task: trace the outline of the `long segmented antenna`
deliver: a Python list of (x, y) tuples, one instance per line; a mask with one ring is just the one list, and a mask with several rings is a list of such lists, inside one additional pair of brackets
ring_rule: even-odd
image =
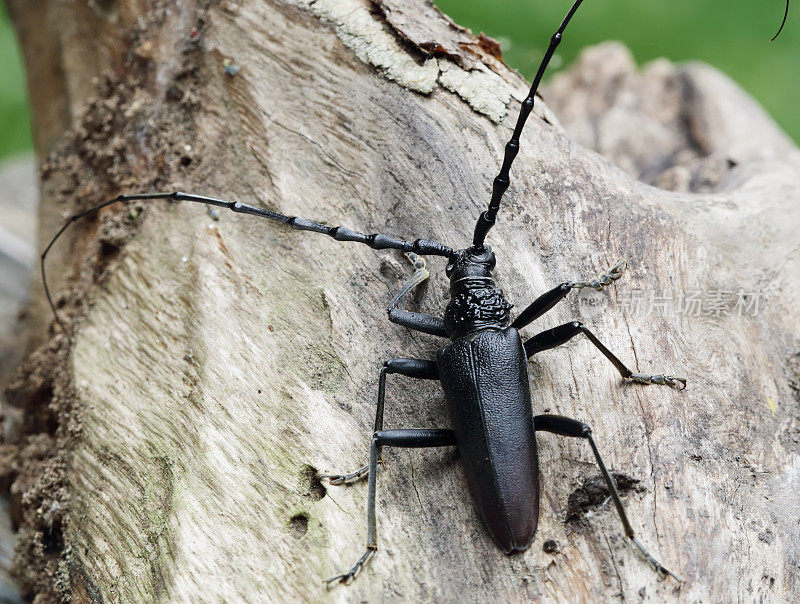
[[(543, 58), (531, 86), (529, 94), (522, 104), (516, 125), (511, 138), (506, 145), (504, 157), (500, 171), (493, 181), (492, 196), (487, 210), (480, 215), (475, 228), (473, 240), (473, 249), (479, 251), (483, 249), (485, 238), (495, 222), (502, 198), (510, 183), (510, 169), (519, 151), (520, 136), (527, 119), (533, 108), (535, 95), (544, 73), (557, 47), (568, 24), (584, 0), (576, 0), (569, 10), (557, 31), (552, 37), (550, 45)], [(775, 40), (781, 32), (788, 18), (789, 0), (786, 0), (786, 6), (783, 20), (779, 29), (771, 41)]]
[(473, 249), (482, 250), (485, 238), (495, 222), (502, 198), (510, 183), (510, 169), (519, 150), (520, 136), (527, 119), (533, 108), (535, 95), (541, 80), (557, 46), (561, 42), (564, 31), (583, 0), (576, 0), (565, 17), (557, 31), (552, 37), (549, 47), (544, 56), (536, 74), (527, 97), (522, 103), (518, 119), (511, 138), (506, 145), (504, 159), (499, 173), (493, 181), (492, 196), (487, 210), (480, 215), (475, 228), (473, 240)]
[(770, 40), (771, 43), (779, 36), (786, 23), (788, 17), (789, 5), (789, 0), (786, 0), (786, 4), (784, 16), (778, 31)]
[(113, 204), (128, 201), (155, 200), (171, 200), (196, 202), (226, 208), (234, 212), (254, 215), (289, 225), (292, 229), (322, 233), (339, 241), (360, 243), (365, 244), (376, 250), (387, 249), (395, 249), (420, 255), (451, 256), (453, 252), (452, 248), (430, 240), (420, 239), (409, 241), (377, 233), (373, 234), (364, 234), (342, 226), (332, 227), (300, 217), (286, 215), (247, 204), (210, 197), (179, 192), (158, 192), (139, 194), (124, 194), (70, 217), (54, 236), (41, 255), (41, 273), (46, 296), (56, 321), (63, 330), (64, 326), (59, 317), (46, 280), (45, 260), (48, 253), (57, 240), (71, 224), (82, 218), (97, 212)]

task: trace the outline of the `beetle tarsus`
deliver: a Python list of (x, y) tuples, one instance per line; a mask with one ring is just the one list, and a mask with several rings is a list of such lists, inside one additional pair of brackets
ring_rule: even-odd
[(627, 261), (623, 259), (607, 271), (591, 281), (579, 282), (572, 282), (568, 285), (574, 289), (580, 289), (589, 287), (601, 292), (604, 288), (620, 278), (628, 267)]
[(422, 270), (426, 270), (427, 264), (425, 258), (413, 252), (406, 252), (404, 255), (413, 266), (416, 271)]
[(629, 537), (639, 551), (645, 558), (650, 565), (657, 573), (663, 577), (670, 576), (680, 583), (684, 582), (683, 580), (658, 562), (646, 549), (636, 537)]
[(320, 475), (320, 478), (327, 479), (331, 485), (349, 485), (359, 481), (369, 475), (369, 466), (365, 465), (354, 472), (346, 474)]
[(681, 377), (656, 374), (633, 373), (624, 379), (632, 383), (666, 385), (678, 390), (682, 390), (686, 388), (687, 382), (686, 378)]
[(390, 312), (398, 307), (400, 302), (409, 292), (429, 278), (430, 274), (426, 267), (426, 263), (425, 259), (411, 252), (405, 254), (416, 270), (411, 278), (402, 286), (398, 293), (386, 309)]
[(326, 579), (324, 581), (328, 587), (337, 582), (342, 584), (349, 585), (359, 574), (367, 562), (375, 552), (377, 548), (375, 547), (368, 547), (366, 551), (354, 566), (349, 572)]

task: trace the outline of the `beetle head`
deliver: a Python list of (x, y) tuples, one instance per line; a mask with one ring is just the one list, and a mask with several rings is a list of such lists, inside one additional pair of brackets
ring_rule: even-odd
[(446, 270), (446, 274), (450, 279), (451, 283), (451, 287), (458, 281), (466, 277), (491, 277), (496, 263), (496, 258), (490, 246), (486, 245), (479, 251), (472, 248), (454, 251), (450, 257)]

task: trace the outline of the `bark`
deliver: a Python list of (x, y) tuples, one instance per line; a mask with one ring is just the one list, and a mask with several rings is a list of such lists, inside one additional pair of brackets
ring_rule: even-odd
[[(516, 600), (541, 596), (559, 600), (644, 599), (797, 599), (800, 595), (799, 507), (800, 437), (800, 153), (754, 102), (725, 77), (707, 66), (655, 62), (639, 72), (621, 46), (588, 50), (573, 69), (554, 80), (527, 128), (507, 199), (490, 241), (498, 257), (497, 279), (518, 310), (560, 281), (588, 278), (626, 257), (632, 269), (596, 307), (582, 294), (557, 307), (527, 334), (579, 317), (626, 362), (644, 371), (684, 374), (690, 381), (686, 391), (621, 384), (613, 368), (584, 340), (538, 356), (530, 363), (534, 408), (590, 422), (608, 465), (625, 478), (625, 504), (642, 541), (686, 582), (661, 581), (627, 544), (614, 511), (590, 488), (598, 472), (586, 443), (542, 436), (542, 514), (536, 541), (526, 554), (507, 557), (494, 546), (476, 515), (454, 452), (388, 450), (378, 486), (379, 552), (353, 586), (326, 591), (320, 580), (349, 568), (361, 554), (365, 535), (365, 483), (346, 488), (321, 484), (316, 473), (355, 469), (366, 461), (380, 365), (389, 356), (433, 357), (438, 342), (387, 323), (384, 307), (410, 273), (402, 257), (238, 216), (162, 202), (105, 212), (100, 220), (74, 227), (49, 264), (71, 341), (50, 321), (38, 295), (29, 314), (33, 352), (7, 391), (7, 399), (27, 414), (19, 432), (6, 438), (13, 517), (21, 535), (16, 568), (24, 594), (106, 601), (156, 600)], [(488, 193), (527, 84), (502, 63), (491, 40), (475, 38), (423, 1), (299, 0), (255, 2), (9, 1), (29, 70), (42, 175), (41, 242), (46, 241), (67, 215), (124, 191), (173, 188), (218, 195), (336, 224), (465, 246)], [(387, 427), (447, 427), (444, 403), (438, 385), (389, 378)], [(623, 301), (700, 290), (706, 306), (679, 313), (660, 303), (644, 314)], [(447, 298), (443, 261), (432, 259), (432, 279), (416, 307), (439, 314)], [(741, 292), (760, 299), (758, 313), (715, 307), (712, 301)]]

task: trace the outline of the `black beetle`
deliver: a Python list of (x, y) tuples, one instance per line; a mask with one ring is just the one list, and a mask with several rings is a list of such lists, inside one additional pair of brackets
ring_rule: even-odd
[[(518, 331), (545, 313), (575, 288), (590, 287), (601, 289), (621, 276), (626, 263), (622, 262), (592, 282), (566, 282), (539, 297), (510, 324), (510, 305), (491, 278), (496, 256), (487, 245), (452, 252), (446, 271), (450, 281), (450, 300), (442, 318), (396, 309), (401, 298), (428, 276), (424, 261), (411, 252), (418, 270), (389, 306), (389, 320), (423, 333), (450, 338), (451, 342), (438, 350), (436, 361), (409, 358), (388, 360), (381, 369), (374, 435), (372, 439), (369, 464), (350, 474), (325, 476), (334, 484), (346, 484), (369, 475), (367, 550), (351, 570), (326, 581), (351, 582), (377, 548), (375, 505), (377, 470), (383, 445), (409, 448), (457, 446), (472, 495), (488, 529), (498, 546), (507, 554), (527, 550), (535, 536), (539, 512), (539, 472), (535, 432), (539, 430), (588, 440), (624, 527), (625, 533), (658, 572), (678, 578), (655, 560), (638, 541), (624, 511), (613, 478), (609, 475), (586, 424), (570, 418), (552, 415), (533, 416), (527, 362), (530, 356), (561, 344), (583, 332), (617, 368), (624, 379), (644, 383), (660, 383), (682, 389), (686, 382), (678, 377), (633, 373), (583, 325), (575, 321), (543, 332), (523, 342)], [(419, 379), (439, 379), (444, 391), (453, 430), (383, 430), (386, 375), (391, 373)]]

